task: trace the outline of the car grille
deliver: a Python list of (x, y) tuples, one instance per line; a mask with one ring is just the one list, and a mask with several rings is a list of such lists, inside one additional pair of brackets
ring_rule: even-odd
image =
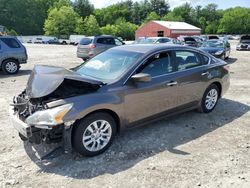
[(32, 104), (30, 100), (28, 98), (25, 91), (19, 95), (13, 98), (13, 102), (14, 110), (18, 115), (19, 119), (22, 119), (20, 120), (25, 121), (27, 117), (34, 113), (35, 111), (44, 109), (44, 106), (39, 104)]

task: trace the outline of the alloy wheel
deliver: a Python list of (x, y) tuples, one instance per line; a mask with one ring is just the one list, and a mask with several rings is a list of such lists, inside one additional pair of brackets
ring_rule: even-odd
[(104, 148), (109, 142), (111, 138), (112, 134), (112, 128), (109, 122), (108, 122), (104, 120), (97, 120), (90, 124), (86, 129), (83, 134), (82, 142), (84, 146), (88, 151), (93, 152), (98, 151)]
[(205, 102), (205, 105), (208, 110), (210, 110), (214, 108), (217, 102), (218, 98), (218, 93), (216, 89), (211, 89), (207, 94)]

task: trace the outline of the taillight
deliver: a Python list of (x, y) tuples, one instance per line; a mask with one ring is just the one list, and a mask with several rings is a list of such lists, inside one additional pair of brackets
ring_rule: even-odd
[(224, 68), (224, 69), (229, 72), (230, 70), (230, 66), (228, 65), (226, 65), (222, 67)]
[(89, 44), (89, 48), (91, 49), (96, 48), (96, 45), (94, 44)]

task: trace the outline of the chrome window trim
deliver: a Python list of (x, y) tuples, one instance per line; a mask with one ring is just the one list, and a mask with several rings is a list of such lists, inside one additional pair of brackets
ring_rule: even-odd
[(202, 67), (204, 67), (211, 64), (211, 57), (206, 55), (204, 52), (199, 52), (195, 50), (189, 49), (169, 49), (165, 50), (161, 50), (153, 53), (145, 57), (145, 59), (139, 64), (138, 65), (134, 70), (127, 78), (123, 83), (124, 86), (127, 82), (140, 66), (150, 57), (155, 55), (159, 53), (175, 51), (188, 51), (204, 55), (205, 56), (210, 59), (209, 60), (208, 63), (200, 66), (188, 69), (183, 70), (170, 73), (168, 73), (161, 75), (152, 77), (152, 79), (155, 78), (168, 75), (171, 74), (178, 73), (190, 70), (195, 69)]

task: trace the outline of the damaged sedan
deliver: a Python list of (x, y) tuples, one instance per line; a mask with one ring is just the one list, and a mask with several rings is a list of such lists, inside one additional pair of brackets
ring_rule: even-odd
[(123, 130), (147, 123), (157, 119), (190, 110), (198, 109), (202, 112), (207, 113), (213, 111), (219, 99), (227, 90), (229, 86), (229, 73), (227, 63), (208, 54), (198, 49), (182, 46), (160, 45), (126, 45), (110, 49), (94, 57), (78, 67), (71, 70), (58, 67), (37, 65), (32, 71), (25, 90), (14, 98), (10, 108), (11, 120), (21, 139), (36, 144), (47, 144), (59, 142), (63, 144), (65, 151), (75, 151), (83, 155), (92, 156), (102, 153), (110, 146), (116, 134)]

